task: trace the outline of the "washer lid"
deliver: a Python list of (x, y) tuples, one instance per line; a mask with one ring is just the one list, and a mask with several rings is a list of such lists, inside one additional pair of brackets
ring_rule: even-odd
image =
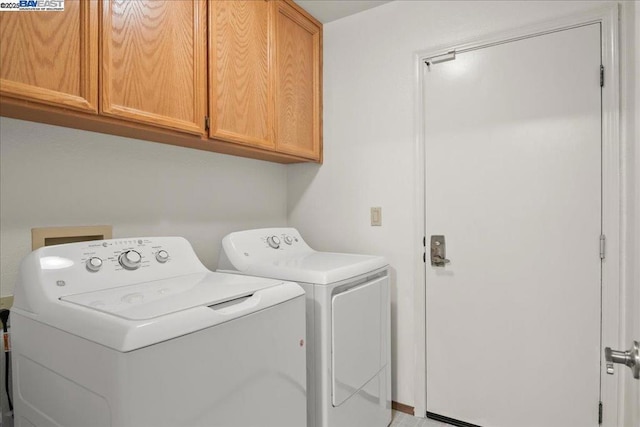
[(277, 281), (251, 278), (252, 280), (238, 280), (241, 276), (210, 273), (198, 273), (188, 275), (91, 292), (60, 297), (61, 300), (130, 320), (145, 320), (154, 318), (200, 306), (211, 306), (252, 294), (259, 290), (275, 286), (281, 283)]
[(13, 314), (29, 318), (121, 352), (131, 351), (241, 318), (266, 309), (276, 309), (278, 305), (296, 298), (303, 299), (306, 292), (296, 283), (254, 277), (210, 272), (191, 274), (97, 291), (63, 296), (52, 302), (44, 305), (38, 314), (16, 307)]
[(370, 272), (388, 265), (384, 257), (378, 256), (310, 251), (305, 253), (269, 260), (254, 260), (248, 263), (243, 273), (259, 276), (291, 281), (318, 284), (331, 284)]

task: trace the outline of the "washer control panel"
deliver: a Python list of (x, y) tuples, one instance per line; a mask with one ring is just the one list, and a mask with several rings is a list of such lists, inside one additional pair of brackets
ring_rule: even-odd
[(128, 239), (126, 240), (114, 239), (112, 240), (95, 242), (88, 242), (81, 248), (83, 257), (81, 259), (84, 263), (87, 271), (93, 273), (97, 273), (107, 268), (118, 270), (133, 271), (144, 267), (148, 268), (154, 264), (152, 263), (165, 264), (172, 260), (168, 249), (158, 242), (153, 242), (149, 239)]
[(49, 284), (48, 289), (57, 296), (67, 295), (96, 290), (105, 289), (192, 273), (208, 271), (199, 260), (188, 241), (180, 237), (160, 237), (154, 238), (117, 239), (81, 242), (43, 247), (33, 252), (25, 259), (25, 263), (30, 263), (41, 272), (44, 282)]

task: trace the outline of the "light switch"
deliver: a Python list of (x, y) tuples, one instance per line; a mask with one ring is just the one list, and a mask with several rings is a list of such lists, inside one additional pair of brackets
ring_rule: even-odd
[(381, 207), (371, 207), (371, 226), (381, 226), (382, 220), (381, 215)]

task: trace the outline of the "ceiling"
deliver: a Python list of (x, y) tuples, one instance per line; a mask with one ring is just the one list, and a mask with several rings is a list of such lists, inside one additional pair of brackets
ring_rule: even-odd
[(293, 0), (318, 20), (323, 23), (327, 23), (383, 4), (390, 2), (392, 0)]

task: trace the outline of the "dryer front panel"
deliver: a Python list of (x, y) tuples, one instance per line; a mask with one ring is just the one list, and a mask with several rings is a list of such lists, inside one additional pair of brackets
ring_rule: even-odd
[(388, 290), (388, 276), (384, 276), (362, 284), (332, 297), (331, 323), (332, 335), (332, 350), (331, 354), (332, 372), (332, 403), (334, 407), (339, 406), (371, 380), (384, 366), (387, 360), (382, 356), (387, 347), (383, 341), (386, 331), (386, 309)]

